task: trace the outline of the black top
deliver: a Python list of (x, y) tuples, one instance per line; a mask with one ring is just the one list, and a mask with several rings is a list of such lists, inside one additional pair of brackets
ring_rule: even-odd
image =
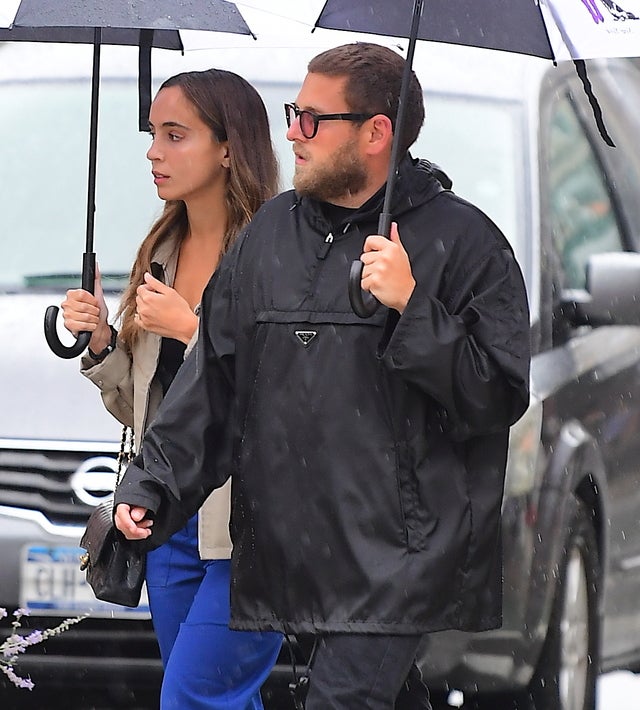
[(159, 360), (156, 374), (161, 384), (164, 397), (179, 368), (183, 361), (186, 345), (180, 341), (170, 338), (163, 337), (162, 340)]
[(350, 222), (352, 216), (357, 212), (357, 208), (350, 208), (336, 205), (329, 203), (322, 203), (322, 212), (331, 225), (332, 231), (338, 233), (342, 232), (344, 226)]

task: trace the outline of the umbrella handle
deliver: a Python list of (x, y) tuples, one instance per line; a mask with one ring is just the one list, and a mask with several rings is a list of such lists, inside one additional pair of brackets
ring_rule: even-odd
[[(59, 310), (58, 306), (52, 305), (46, 309), (44, 320), (44, 332), (47, 343), (54, 354), (63, 359), (71, 359), (81, 354), (88, 345), (92, 334), (90, 331), (83, 331), (78, 334), (75, 344), (66, 347), (61, 341), (58, 335), (57, 328), (57, 317)], [(83, 254), (82, 287), (83, 289), (93, 294), (95, 281), (95, 253), (90, 252)]]
[[(370, 318), (376, 311), (381, 303), (370, 293), (361, 288), (362, 273), (364, 264), (360, 260), (356, 260), (351, 263), (348, 289), (350, 302), (353, 310), (360, 318)], [(378, 225), (378, 234), (389, 238), (390, 234), (392, 216), (386, 204), (387, 198), (385, 195), (385, 204), (382, 211), (379, 216)]]
[(75, 344), (71, 346), (65, 346), (60, 340), (57, 331), (56, 322), (59, 309), (56, 305), (50, 305), (45, 312), (44, 325), (45, 338), (52, 352), (59, 357), (65, 359), (70, 359), (79, 355), (84, 351), (88, 344), (92, 334), (88, 331), (83, 331), (79, 333)]
[(351, 265), (349, 277), (349, 285), (348, 289), (350, 302), (353, 310), (360, 318), (369, 318), (375, 313), (381, 303), (371, 294), (361, 288), (362, 273), (364, 264), (359, 260), (354, 260)]

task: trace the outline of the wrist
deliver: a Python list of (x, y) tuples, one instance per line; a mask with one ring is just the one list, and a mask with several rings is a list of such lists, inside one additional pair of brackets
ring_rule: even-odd
[(190, 316), (185, 322), (185, 326), (183, 330), (181, 341), (186, 345), (188, 345), (196, 332), (198, 327), (199, 319), (197, 315), (190, 310)]
[(403, 313), (407, 306), (412, 296), (416, 286), (415, 280), (412, 277), (410, 286), (408, 289), (401, 302), (396, 305), (396, 310), (401, 314)]
[(107, 321), (103, 321), (98, 324), (95, 330), (91, 333), (91, 337), (88, 345), (92, 352), (97, 353), (101, 352), (110, 343), (112, 336), (111, 329)]
[[(97, 363), (105, 359), (116, 347), (117, 331), (112, 325), (107, 325), (109, 338), (103, 348), (95, 352), (91, 346), (87, 350), (89, 357)], [(93, 343), (94, 347), (98, 347), (100, 346)], [(105, 340), (101, 341), (105, 343)]]

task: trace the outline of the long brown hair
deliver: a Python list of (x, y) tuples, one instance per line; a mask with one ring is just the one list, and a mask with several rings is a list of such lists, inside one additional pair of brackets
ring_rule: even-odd
[[(168, 79), (159, 87), (158, 93), (165, 88), (179, 86), (184, 95), (196, 108), (200, 117), (218, 141), (228, 141), (230, 165), (226, 198), (227, 224), (222, 251), (226, 252), (240, 231), (250, 220), (262, 203), (278, 192), (278, 165), (271, 138), (268, 117), (263, 101), (255, 88), (239, 75), (226, 70), (211, 69), (204, 71), (183, 72)], [(141, 244), (132, 267), (129, 285), (123, 295), (117, 315), (121, 319), (120, 338), (130, 350), (140, 333), (134, 319), (137, 287), (143, 283), (145, 272), (150, 271), (152, 256), (159, 245), (172, 238), (181, 243), (188, 231), (187, 211), (183, 200), (166, 201), (163, 211)]]

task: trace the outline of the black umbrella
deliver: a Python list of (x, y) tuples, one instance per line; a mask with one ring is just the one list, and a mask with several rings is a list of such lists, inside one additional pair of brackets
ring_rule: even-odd
[[(0, 28), (0, 41), (60, 42), (93, 44), (93, 61), (85, 253), (83, 254), (82, 277), (82, 288), (93, 293), (95, 274), (95, 254), (93, 250), (100, 59), (100, 49), (103, 44), (139, 46), (140, 50), (139, 73), (140, 99), (140, 130), (146, 130), (151, 89), (150, 55), (152, 47), (183, 50), (183, 43), (179, 33), (181, 29), (203, 30), (253, 35), (234, 3), (218, 0), (112, 0), (100, 4), (77, 0), (21, 0), (12, 23), (6, 28)], [(81, 332), (74, 345), (67, 347), (60, 341), (56, 326), (58, 306), (50, 306), (45, 313), (44, 329), (47, 342), (54, 353), (63, 359), (78, 356), (86, 347), (92, 335), (88, 332)]]
[[(507, 51), (555, 60), (556, 56), (547, 28), (549, 23), (573, 59), (593, 109), (600, 132), (607, 143), (613, 145), (604, 125), (597, 101), (591, 89), (583, 59), (575, 50), (575, 44), (563, 20), (568, 0), (432, 0), (428, 0), (427, 11), (423, 13), (424, 0), (327, 0), (315, 24), (316, 27), (409, 38), (407, 59), (403, 78), (384, 202), (377, 233), (389, 237), (391, 221), (390, 208), (397, 170), (400, 130), (403, 120), (416, 39)], [(372, 316), (380, 303), (370, 294), (361, 289), (362, 262), (358, 260), (352, 263), (349, 279), (349, 295), (354, 312), (363, 318)], [(632, 56), (640, 55), (640, 41), (631, 52)], [(624, 56), (614, 49), (610, 56)], [(579, 13), (584, 8), (578, 0), (577, 5)], [(547, 17), (541, 8), (542, 4), (548, 9)], [(587, 56), (606, 56), (603, 52)]]

